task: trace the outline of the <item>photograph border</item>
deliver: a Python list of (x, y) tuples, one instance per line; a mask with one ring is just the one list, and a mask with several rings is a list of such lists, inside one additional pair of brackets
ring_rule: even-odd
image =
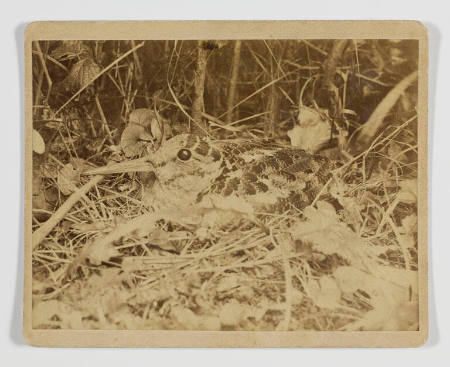
[[(63, 347), (413, 347), (423, 345), (428, 337), (428, 197), (427, 148), (428, 126), (427, 120), (428, 106), (428, 40), (426, 27), (418, 21), (116, 21), (67, 21), (61, 22), (35, 22), (28, 25), (25, 32), (25, 228), (25, 258), (23, 332), (26, 342), (34, 346)], [(282, 331), (198, 331), (154, 330), (45, 330), (32, 328), (32, 42), (40, 40), (194, 40), (199, 39), (414, 39), (419, 40), (418, 94), (418, 230), (419, 324), (419, 331)]]

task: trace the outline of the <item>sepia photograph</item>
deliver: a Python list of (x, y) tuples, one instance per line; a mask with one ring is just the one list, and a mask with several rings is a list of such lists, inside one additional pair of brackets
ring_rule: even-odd
[(302, 37), (300, 32), (296, 38), (236, 38), (156, 39), (35, 39), (30, 42), (30, 127), (33, 150), (29, 157), (30, 227), (30, 322), (32, 330), (121, 330), (251, 332), (416, 332), (427, 328), (421, 322), (419, 275), (426, 251), (426, 236), (419, 237), (421, 220), (426, 227), (426, 213), (420, 212), (419, 171), (426, 141), (421, 124), (426, 124), (426, 107), (420, 111), (419, 79), (421, 42), (418, 38)]

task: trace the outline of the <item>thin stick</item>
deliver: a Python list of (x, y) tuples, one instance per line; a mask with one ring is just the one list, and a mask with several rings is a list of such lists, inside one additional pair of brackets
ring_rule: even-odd
[[(223, 121), (207, 113), (202, 111), (201, 113), (203, 117), (218, 124), (219, 125), (223, 126), (226, 124)], [(185, 110), (190, 110), (192, 109), (188, 106), (184, 105), (180, 103), (173, 102), (165, 99), (160, 99), (160, 101), (174, 106), (177, 106)], [(177, 98), (176, 100), (178, 102), (179, 102)], [(187, 116), (190, 118), (191, 118), (189, 115)]]
[(113, 145), (114, 145), (114, 141), (112, 137), (112, 136), (108, 123), (106, 119), (97, 94), (95, 94), (95, 100), (104, 128), (107, 133), (107, 138), (110, 144)]
[[(231, 110), (233, 106), (235, 99), (236, 92), (237, 86), (237, 82), (239, 74), (240, 56), (241, 44), (241, 40), (236, 40), (235, 42), (233, 60), (230, 80), (228, 93), (227, 104), (227, 110)], [(232, 111), (226, 115), (226, 123), (228, 124), (232, 122), (233, 115)]]
[(45, 74), (48, 84), (47, 98), (48, 100), (52, 87), (52, 80), (49, 74), (47, 67), (42, 50), (38, 41), (35, 42), (39, 57)]
[(193, 127), (193, 133), (196, 129), (200, 133), (206, 130), (206, 125), (202, 119), (202, 115), (201, 113), (204, 108), (204, 94), (206, 75), (206, 71), (208, 56), (208, 50), (203, 47), (203, 42), (198, 40), (197, 49), (197, 60), (196, 67), (194, 75), (194, 96), (191, 109), (192, 115), (192, 119), (197, 123)]
[(33, 232), (32, 239), (32, 246), (34, 250), (51, 231), (64, 217), (70, 210), (90, 189), (96, 185), (101, 182), (104, 176), (98, 175), (95, 176), (88, 182), (72, 194), (64, 203), (40, 228)]
[(302, 40), (302, 42), (312, 48), (320, 53), (325, 56), (328, 56), (328, 53), (320, 48), (316, 46), (309, 41), (305, 40)]
[(219, 119), (229, 113), (240, 105), (259, 93), (274, 84), (285, 78), (290, 75), (295, 73), (297, 71), (293, 71), (271, 81), (257, 90), (246, 97), (236, 104), (230, 109), (226, 111), (219, 116), (218, 117)]

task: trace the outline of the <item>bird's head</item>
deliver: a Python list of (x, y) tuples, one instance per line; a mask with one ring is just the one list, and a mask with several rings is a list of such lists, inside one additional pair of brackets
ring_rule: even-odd
[(170, 207), (182, 205), (195, 201), (198, 195), (208, 189), (214, 179), (220, 175), (223, 158), (221, 153), (208, 139), (190, 134), (180, 134), (164, 142), (157, 151), (148, 154), (140, 158), (96, 168), (85, 172), (90, 175), (98, 174), (102, 175), (129, 172), (141, 172), (150, 174), (153, 179), (143, 180), (143, 200), (146, 204), (156, 207), (166, 206)]

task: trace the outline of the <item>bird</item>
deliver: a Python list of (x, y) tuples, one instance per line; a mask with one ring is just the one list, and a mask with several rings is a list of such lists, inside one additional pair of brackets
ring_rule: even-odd
[(142, 157), (89, 170), (84, 174), (95, 175), (103, 175), (127, 172), (140, 172), (142, 186), (141, 195), (142, 202), (154, 211), (169, 210), (175, 211), (186, 207), (213, 207), (223, 211), (240, 212), (253, 215), (257, 213), (282, 213), (291, 209), (301, 210), (312, 203), (331, 176), (331, 172), (336, 166), (335, 162), (323, 156), (290, 146), (286, 146), (263, 140), (234, 139), (216, 140), (193, 134), (178, 134), (163, 142), (156, 151), (148, 152)]

